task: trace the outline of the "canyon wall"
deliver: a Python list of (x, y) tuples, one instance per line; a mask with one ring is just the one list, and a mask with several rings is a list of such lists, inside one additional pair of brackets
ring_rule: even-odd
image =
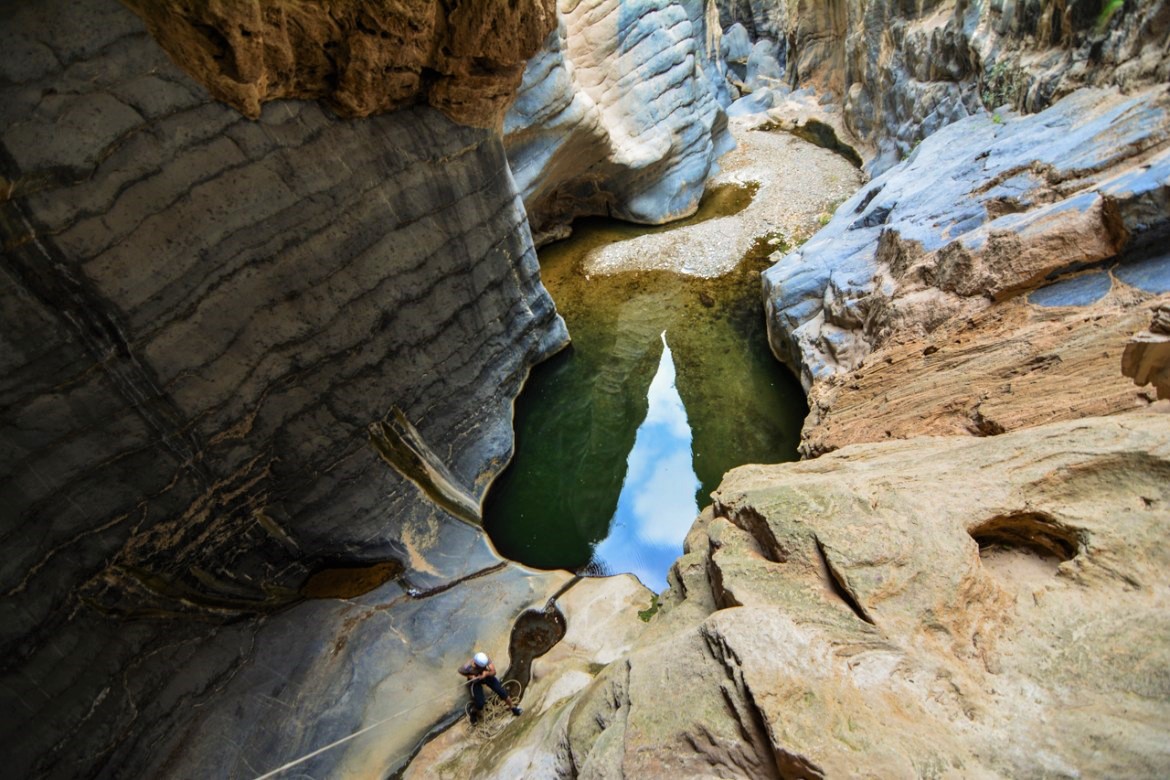
[[(146, 30), (187, 35), (168, 13), (217, 12), (218, 4), (132, 5), (164, 19), (144, 22), (114, 0), (6, 3), (0, 23), (0, 136), (2, 263), (3, 528), (0, 744), (12, 776), (253, 776), (402, 709), (401, 689), (414, 690), (417, 719), (314, 760), (311, 771), (329, 775), (343, 760), (383, 775), (402, 762), (428, 726), (454, 710), (458, 687), (439, 684), (476, 641), (502, 653), (511, 618), (565, 578), (521, 572), (496, 557), (476, 526), (479, 498), (512, 451), (511, 404), (530, 366), (564, 346), (568, 335), (540, 281), (525, 214), (497, 132), (469, 128), (424, 105), (350, 123), (314, 103), (259, 100), (291, 93), (263, 70), (236, 101), (253, 119), (217, 102), (175, 66)], [(207, 76), (214, 95), (226, 71)], [(208, 65), (200, 53), (187, 71)], [(207, 39), (215, 32), (188, 20)]]
[[(656, 598), (633, 583), (583, 583), (558, 597), (569, 631), (550, 657), (536, 661), (524, 705), (534, 718), (508, 725), (487, 749), (475, 749), (475, 733), (454, 727), (412, 761), (409, 777), (646, 777), (1164, 776), (1170, 768), (1163, 732), (1167, 711), (1165, 531), (1170, 521), (1170, 412), (1163, 401), (1165, 312), (1170, 304), (1170, 95), (1145, 72), (1124, 86), (1076, 88), (1033, 115), (1002, 106), (994, 112), (957, 113), (837, 208), (825, 227), (763, 275), (772, 350), (800, 374), (811, 397), (799, 464), (742, 467), (729, 473), (692, 529), (666, 590)], [(850, 83), (827, 65), (823, 95)], [(1086, 71), (1069, 84), (1113, 79)], [(880, 39), (892, 24), (878, 16), (872, 35)], [(833, 39), (815, 37), (831, 63)]]
[(570, 630), (548, 659), (537, 659), (525, 700), (528, 713), (480, 750), (462, 730), (424, 748), (408, 777), (549, 778), (1115, 777), (1158, 778), (1170, 771), (1165, 725), (1170, 709), (1165, 528), (1170, 521), (1170, 416), (1163, 410), (1041, 426), (993, 438), (933, 437), (848, 447), (806, 462), (738, 468), (729, 473), (692, 530), (656, 613), (646, 610), (646, 593), (620, 582), (580, 585), (560, 600)]
[(1107, 90), (1081, 90), (1037, 115), (976, 115), (947, 126), (923, 142), (909, 159), (872, 181), (840, 206), (827, 227), (763, 274), (769, 333), (774, 352), (798, 372), (811, 398), (802, 447), (810, 456), (848, 443), (931, 433), (991, 435), (1051, 420), (1110, 413), (1151, 403), (1155, 394), (1132, 386), (1119, 372), (1127, 339), (1149, 323), (1149, 309), (1170, 297), (1170, 150), (1170, 98), (1161, 87), (1128, 96)]
[(1082, 86), (1116, 86), (1129, 90), (1170, 81), (1170, 2), (1116, 3), (1081, 0), (1046, 2), (1039, 0), (920, 0), (909, 4), (880, 0), (832, 0), (824, 2), (781, 0), (720, 0), (722, 24), (742, 23), (758, 38), (768, 38), (784, 44), (788, 84), (793, 88), (812, 87), (842, 107), (844, 122), (869, 159), (868, 168), (875, 176), (909, 154), (917, 142), (949, 123), (980, 111), (1002, 107), (1035, 113)]
[(619, 0), (560, 0), (557, 27), (527, 67), (516, 101), (505, 118), (504, 130), (509, 162), (523, 196), (537, 244), (568, 234), (572, 220), (578, 216), (605, 215), (643, 224), (659, 224), (694, 213), (719, 156), (734, 147), (724, 110), (730, 99), (720, 57), (719, 28), (709, 0), (626, 2)]

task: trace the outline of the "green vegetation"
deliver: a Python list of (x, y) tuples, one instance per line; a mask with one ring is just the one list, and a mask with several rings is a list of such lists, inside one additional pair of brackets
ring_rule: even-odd
[(1122, 8), (1124, 4), (1124, 0), (1107, 0), (1104, 5), (1097, 21), (1096, 30), (1098, 34), (1102, 33), (1118, 10)]
[(638, 613), (640, 619), (644, 622), (649, 622), (658, 611), (662, 603), (659, 601), (657, 596), (652, 597), (650, 608), (644, 610), (640, 610)]
[(1027, 71), (1017, 63), (1005, 59), (996, 62), (987, 74), (981, 95), (984, 106), (991, 109), (1007, 104), (1017, 108), (1021, 107), (1027, 93), (1029, 79)]
[(843, 197), (835, 200), (826, 206), (826, 209), (819, 214), (817, 219), (820, 226), (823, 227), (828, 224), (839, 207), (848, 199)]

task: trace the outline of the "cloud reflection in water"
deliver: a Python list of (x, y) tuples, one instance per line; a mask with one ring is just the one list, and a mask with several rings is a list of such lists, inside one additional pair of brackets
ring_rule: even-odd
[(673, 562), (682, 552), (683, 541), (699, 510), (696, 496), (700, 483), (693, 466), (692, 433), (682, 400), (677, 390), (674, 361), (664, 331), (661, 335), (663, 350), (657, 370), (647, 393), (648, 409), (646, 417), (636, 432), (635, 441), (628, 457), (628, 467), (608, 537), (595, 546), (590, 569), (599, 573), (631, 572), (649, 588), (659, 593), (666, 588), (666, 573)]

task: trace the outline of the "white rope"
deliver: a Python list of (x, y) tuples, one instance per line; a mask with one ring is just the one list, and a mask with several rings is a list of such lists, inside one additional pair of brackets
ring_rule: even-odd
[(355, 738), (427, 703), (424, 701), (380, 720), (350, 735), (331, 743), (255, 778), (255, 780), (264, 780), (311, 759), (335, 747)]

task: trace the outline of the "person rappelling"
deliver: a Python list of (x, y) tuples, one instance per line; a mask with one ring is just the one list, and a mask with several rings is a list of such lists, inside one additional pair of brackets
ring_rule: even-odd
[(487, 685), (498, 697), (504, 701), (511, 710), (513, 716), (520, 716), (523, 710), (512, 698), (496, 676), (496, 669), (487, 654), (481, 651), (476, 653), (468, 662), (459, 668), (459, 674), (466, 678), (471, 687), (473, 705), (470, 711), (470, 719), (473, 726), (478, 722), (485, 704), (485, 695), (482, 686)]

